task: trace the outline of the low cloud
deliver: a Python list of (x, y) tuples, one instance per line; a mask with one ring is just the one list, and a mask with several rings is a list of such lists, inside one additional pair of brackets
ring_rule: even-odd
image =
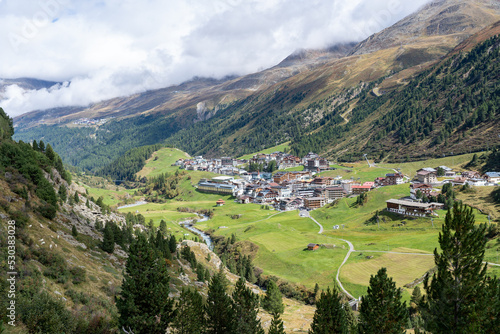
[(0, 29), (4, 32), (0, 38), (3, 47), (0, 53), (0, 78), (29, 77), (66, 83), (47, 89), (26, 91), (17, 86), (9, 86), (0, 95), (0, 106), (12, 116), (38, 109), (76, 105), (84, 105), (110, 98), (180, 83), (196, 76), (219, 77), (251, 73), (274, 65), (297, 49), (326, 47), (339, 42), (359, 41), (403, 18), (429, 1), (379, 0), (215, 0), (211, 1), (195, 0), (180, 1), (152, 0), (133, 1), (111, 0), (24, 0), (0, 0)]

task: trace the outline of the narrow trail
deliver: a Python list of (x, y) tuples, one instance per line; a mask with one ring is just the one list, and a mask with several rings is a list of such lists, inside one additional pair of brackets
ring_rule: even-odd
[(352, 299), (357, 299), (351, 295), (343, 286), (339, 278), (340, 271), (342, 267), (347, 261), (352, 252), (355, 252), (353, 244), (349, 241), (348, 240), (340, 239), (342, 241), (346, 242), (349, 246), (349, 250), (346, 256), (341, 264), (338, 269), (337, 272), (336, 276), (336, 280), (338, 284), (341, 289), (346, 295)]
[(319, 230), (318, 234), (322, 234), (324, 230), (323, 226), (316, 220), (312, 217), (308, 211), (300, 211), (300, 214), (298, 214), (302, 217), (307, 217), (311, 219), (313, 221), (320, 227), (320, 232)]

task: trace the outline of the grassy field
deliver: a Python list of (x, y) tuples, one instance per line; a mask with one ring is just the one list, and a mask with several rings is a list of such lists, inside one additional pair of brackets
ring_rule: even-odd
[(369, 167), (366, 162), (360, 162), (360, 163), (340, 165), (335, 165), (331, 166), (338, 169), (329, 171), (324, 172), (319, 175), (331, 177), (340, 176), (344, 179), (350, 179), (352, 178), (361, 182), (372, 182), (378, 177), (384, 177), (388, 173), (393, 173), (394, 171), (390, 168), (373, 167)]
[[(341, 279), (347, 290), (357, 297), (366, 292), (370, 276), (383, 266), (388, 268), (388, 272), (400, 287), (420, 277), (433, 266), (433, 257), (429, 256), (438, 245), (438, 235), (444, 221), (445, 211), (437, 211), (439, 216), (432, 220), (428, 218), (410, 218), (381, 212), (378, 225), (372, 218), (386, 207), (385, 200), (409, 196), (409, 184), (379, 188), (369, 193), (367, 203), (360, 207), (355, 206), (355, 198), (345, 198), (332, 205), (311, 212), (312, 216), (326, 229), (320, 236), (318, 227), (311, 219), (299, 217), (297, 211), (283, 213), (262, 209), (260, 205), (253, 204), (241, 205), (228, 196), (200, 193), (193, 187), (202, 178), (211, 178), (217, 174), (193, 171), (186, 174), (178, 186), (181, 194), (177, 199), (161, 204), (149, 204), (121, 210), (121, 212), (138, 211), (157, 226), (163, 218), (172, 233), (179, 237), (193, 238), (194, 236), (179, 226), (178, 221), (194, 218), (194, 213), (181, 213), (176, 208), (187, 207), (194, 210), (205, 209), (215, 210), (213, 219), (197, 224), (199, 229), (212, 231), (217, 235), (229, 237), (233, 233), (237, 235), (237, 239), (250, 241), (259, 247), (253, 264), (263, 269), (264, 274), (278, 276), (286, 280), (312, 288), (317, 282), (322, 289), (333, 285), (337, 269), (347, 253), (347, 244), (339, 239), (351, 240), (356, 250), (341, 271)], [(420, 167), (446, 165), (453, 168), (467, 162), (473, 157), (470, 155), (397, 165), (379, 165), (383, 168), (369, 167), (365, 162), (335, 166), (338, 170), (321, 173), (324, 175), (358, 179), (364, 183), (391, 172), (393, 168), (400, 168), (404, 173), (413, 175)], [(459, 193), (458, 198), (475, 206), (476, 223), (488, 222), (487, 216), (479, 211), (492, 212), (492, 219), (497, 219), (499, 206), (487, 200), (491, 188), (484, 187), (471, 194)], [(150, 159), (140, 174), (146, 176), (175, 171), (171, 164), (184, 154), (170, 149), (163, 149), (157, 152), (158, 159)], [(94, 197), (103, 195), (107, 203), (117, 201), (120, 195), (126, 195), (122, 190), (118, 191), (88, 188)], [(498, 263), (499, 243), (494, 240), (489, 242), (485, 256), (487, 261)], [(331, 245), (314, 252), (304, 250), (309, 243)], [(215, 203), (220, 197), (227, 202), (223, 207), (216, 207)], [(490, 273), (500, 274), (500, 267), (492, 267)], [(381, 253), (382, 252), (420, 253), (424, 255)], [(264, 151), (271, 152), (284, 149), (284, 147), (275, 147)], [(340, 230), (333, 230), (333, 225), (345, 225)], [(405, 291), (404, 298), (408, 300), (412, 291)], [(133, 195), (133, 189), (125, 192)]]
[(163, 148), (153, 153), (152, 157), (146, 161), (146, 166), (139, 172), (137, 174), (138, 177), (151, 176), (156, 176), (162, 173), (170, 173), (175, 172), (179, 168), (176, 166), (170, 166), (175, 162), (180, 159), (185, 159), (190, 158), (188, 154), (184, 152), (174, 148)]
[(279, 151), (283, 152), (284, 151), (289, 149), (290, 148), (289, 144), (290, 144), (288, 141), (287, 143), (281, 144), (267, 149), (261, 150), (257, 152), (250, 154), (245, 155), (238, 158), (239, 159), (247, 160), (248, 159), (252, 158), (255, 154), (259, 153), (268, 154)]

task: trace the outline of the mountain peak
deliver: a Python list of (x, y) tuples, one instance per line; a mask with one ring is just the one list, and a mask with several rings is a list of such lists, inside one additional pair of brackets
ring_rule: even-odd
[(411, 44), (413, 40), (420, 39), (418, 40), (436, 38), (442, 36), (451, 36), (455, 37), (455, 42), (459, 43), (486, 26), (492, 24), (500, 19), (500, 2), (497, 0), (434, 0), (418, 11), (404, 18), (392, 26), (381, 31), (369, 37), (360, 43), (356, 47), (351, 53), (353, 55), (359, 55), (398, 46)]

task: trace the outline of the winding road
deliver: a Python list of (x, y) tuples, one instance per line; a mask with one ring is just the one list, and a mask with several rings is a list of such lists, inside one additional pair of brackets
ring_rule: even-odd
[(298, 214), (302, 217), (307, 217), (314, 221), (320, 228), (320, 232), (319, 230), (318, 234), (322, 234), (324, 230), (323, 226), (316, 220), (310, 215), (309, 211), (305, 210), (303, 210)]
[(336, 280), (339, 286), (344, 293), (352, 299), (355, 299), (343, 286), (339, 278), (340, 270), (342, 267), (347, 261), (352, 252), (355, 251), (354, 248), (353, 244), (349, 241), (342, 239), (339, 240), (346, 242), (349, 246), (349, 250), (340, 266), (339, 267), (337, 271), (336, 278)]

